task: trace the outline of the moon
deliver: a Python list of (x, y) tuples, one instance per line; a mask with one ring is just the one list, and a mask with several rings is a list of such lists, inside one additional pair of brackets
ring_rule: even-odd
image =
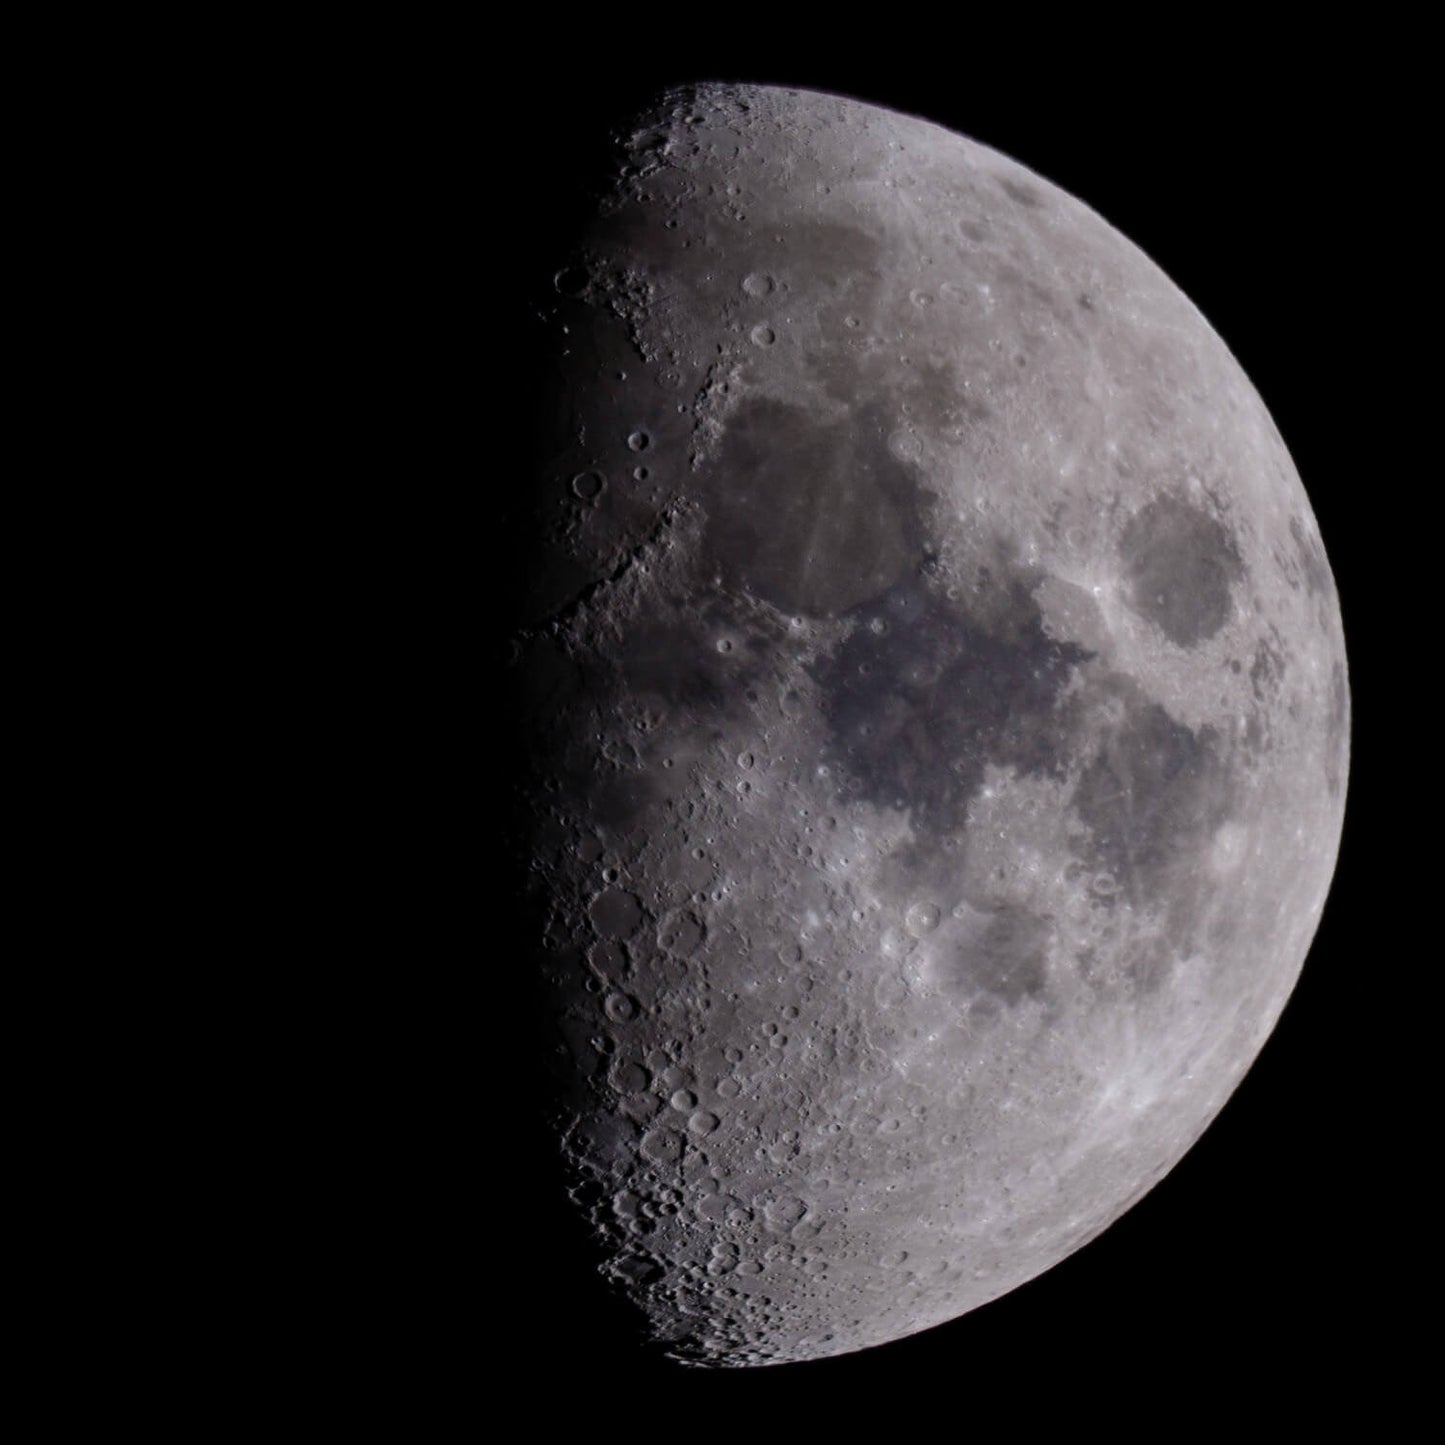
[(776, 1365), (865, 1349), (954, 1319), (1036, 1276), (1101, 1233), (1178, 1161), (1230, 1096), (1273, 1028), (1307, 954), (1335, 865), (1348, 767), (1349, 689), (1337, 594), (1304, 489), (1264, 406), (1222, 341), (1156, 265), (1083, 204), (1005, 156), (934, 125), (834, 95), (712, 84), (667, 94), (624, 138), (617, 168), (546, 296), (551, 417), (521, 542), (531, 561), (511, 680), (529, 747), (518, 783), (546, 1014), (553, 1128), (604, 1268), (672, 1357), (696, 1365)]

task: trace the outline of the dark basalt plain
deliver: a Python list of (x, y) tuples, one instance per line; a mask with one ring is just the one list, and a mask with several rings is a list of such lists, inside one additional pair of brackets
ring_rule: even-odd
[(718, 85), (669, 96), (627, 138), (618, 172), (545, 299), (555, 342), (551, 433), (519, 544), (534, 549), (511, 679), (529, 755), (520, 781), (557, 1137), (605, 1265), (676, 1357), (700, 1364), (778, 1363), (865, 1348), (952, 1318), (1033, 1277), (1098, 1233), (1176, 1162), (1221, 1107), (1274, 1025), (1307, 951), (1334, 865), (1347, 769), (1348, 687), (1335, 591), (1303, 489), (1263, 406), (1217, 335), (1150, 261), (1080, 203), (1000, 155), (923, 122), (822, 94)]

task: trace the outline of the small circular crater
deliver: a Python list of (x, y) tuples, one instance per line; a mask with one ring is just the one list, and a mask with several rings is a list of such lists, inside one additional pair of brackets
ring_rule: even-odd
[(574, 266), (565, 268), (557, 273), (554, 278), (554, 285), (559, 294), (572, 299), (576, 299), (582, 296), (587, 288), (590, 278), (585, 268)]
[(912, 906), (903, 920), (903, 926), (916, 938), (924, 938), (938, 928), (939, 913), (938, 906), (928, 903), (919, 902)]
[(635, 1002), (627, 995), (620, 993), (615, 993), (608, 996), (604, 1003), (604, 1012), (612, 1022), (627, 1022), (635, 1017), (637, 1010)]
[(764, 1208), (765, 1219), (772, 1225), (791, 1225), (802, 1219), (807, 1212), (807, 1205), (803, 1200), (793, 1197), (786, 1197), (768, 1202)]
[(650, 1077), (647, 1070), (638, 1063), (620, 1060), (613, 1068), (610, 1077), (613, 1087), (620, 1093), (639, 1093), (646, 1088)]
[(683, 1151), (683, 1137), (674, 1130), (661, 1128), (648, 1131), (643, 1137), (640, 1148), (643, 1157), (654, 1163), (663, 1164), (675, 1164), (681, 1159)]
[(594, 897), (589, 907), (589, 915), (596, 931), (602, 938), (617, 939), (628, 937), (641, 922), (643, 915), (641, 904), (635, 895), (620, 889), (609, 887)]
[(694, 914), (684, 911), (672, 915), (664, 920), (658, 931), (658, 943), (662, 948), (678, 957), (689, 957), (701, 944), (705, 931), (701, 920)]

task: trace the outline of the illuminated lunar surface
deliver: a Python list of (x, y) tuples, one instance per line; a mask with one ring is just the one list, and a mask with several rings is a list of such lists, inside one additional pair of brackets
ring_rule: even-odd
[(858, 1350), (947, 1321), (1036, 1276), (1102, 1231), (1171, 1168), (1221, 1108), (1269, 1034), (1297, 978), (1325, 899), (1340, 839), (1350, 706), (1337, 594), (1303, 487), (1261, 401), (1216, 333), (1158, 268), (1086, 206), (1004, 156), (931, 124), (831, 95), (707, 85), (670, 95), (638, 123), (615, 181), (549, 295), (555, 412), (527, 543), (536, 553), (512, 677), (530, 753), (521, 781), (545, 980), (555, 1129), (603, 1265), (677, 1359), (712, 1365), (774, 1364)]

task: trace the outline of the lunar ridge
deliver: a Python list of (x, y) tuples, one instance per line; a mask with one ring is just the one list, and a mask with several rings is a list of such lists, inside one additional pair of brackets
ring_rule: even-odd
[(605, 1272), (640, 1308), (653, 1337), (683, 1363), (772, 1365), (865, 1349), (954, 1319), (1036, 1276), (1104, 1230), (1173, 1166), (1218, 1113), (1272, 1030), (1304, 962), (1335, 866), (1348, 769), (1349, 691), (1338, 598), (1306, 494), (1265, 407), (1221, 339), (1158, 267), (1088, 207), (1001, 154), (930, 123), (836, 96), (758, 86), (703, 85), (667, 94), (629, 131), (590, 228), (562, 253), (546, 309), (555, 360), (549, 430), (522, 539), (534, 561), (511, 679), (529, 755), (518, 784), (546, 1010), (553, 1126)]

